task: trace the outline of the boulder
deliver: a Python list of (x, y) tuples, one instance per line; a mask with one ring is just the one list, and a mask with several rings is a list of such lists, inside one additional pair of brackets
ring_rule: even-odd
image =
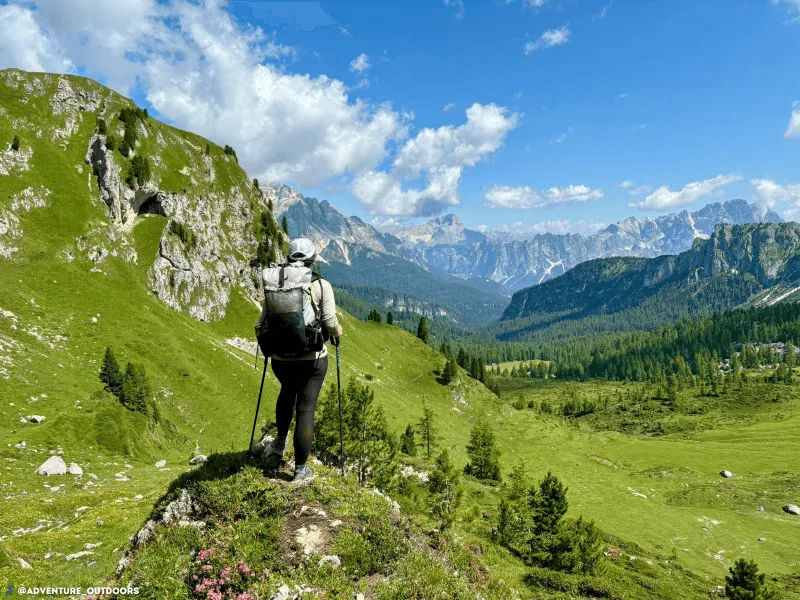
[(51, 456), (35, 471), (40, 475), (46, 476), (55, 475), (63, 475), (68, 473), (67, 465), (66, 464), (61, 456)]
[(45, 416), (37, 415), (32, 415), (26, 418), (32, 423), (39, 423), (43, 422), (46, 418)]
[(341, 560), (338, 556), (334, 555), (326, 555), (321, 558), (318, 565), (321, 568), (325, 566), (330, 566), (335, 569), (339, 568), (341, 565)]
[(159, 461), (155, 463), (155, 467), (161, 469), (159, 468), (163, 468), (166, 464), (166, 460), (159, 460)]
[(800, 515), (800, 508), (796, 505), (792, 504), (788, 504), (783, 507), (783, 511), (789, 514), (796, 515)]
[(27, 445), (25, 441), (23, 441), (15, 445), (15, 448), (19, 449), (23, 449), (27, 448)]
[(365, 600), (365, 598), (364, 594), (359, 592), (354, 594), (354, 600)]
[(206, 462), (207, 462), (208, 459), (206, 455), (198, 455), (193, 457), (193, 458), (189, 460), (189, 464), (192, 465), (202, 464)]
[(721, 477), (725, 478), (729, 478), (733, 477), (733, 473), (727, 470), (724, 470), (719, 473)]
[(68, 473), (74, 475), (83, 475), (83, 471), (81, 467), (76, 463), (72, 462), (69, 466), (67, 470)]

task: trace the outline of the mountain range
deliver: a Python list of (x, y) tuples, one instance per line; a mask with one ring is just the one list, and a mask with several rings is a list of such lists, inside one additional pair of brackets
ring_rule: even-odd
[[(345, 217), (328, 202), (306, 197), (286, 185), (268, 188), (266, 194), (274, 199), (276, 214), (287, 219), (290, 236), (303, 235), (314, 239), (321, 251), (321, 255), (338, 276), (352, 284), (353, 275), (346, 273), (354, 266), (368, 269), (368, 280), (375, 286), (389, 288), (386, 274), (363, 265), (363, 257), (391, 262), (393, 269), (406, 269), (427, 281), (431, 276), (447, 287), (459, 281), (490, 295), (504, 295), (551, 279), (588, 260), (616, 256), (652, 257), (668, 254), (676, 254), (689, 249), (696, 238), (709, 238), (717, 224), (736, 225), (755, 222), (781, 223), (783, 219), (777, 214), (739, 199), (709, 204), (695, 212), (683, 211), (654, 218), (632, 217), (611, 225), (592, 235), (540, 233), (526, 237), (512, 236), (503, 232), (482, 232), (469, 229), (453, 214), (437, 217), (415, 227), (403, 228), (393, 233), (382, 232), (357, 217)], [(414, 289), (413, 281), (408, 284), (401, 289)], [(429, 276), (412, 266), (425, 270)]]

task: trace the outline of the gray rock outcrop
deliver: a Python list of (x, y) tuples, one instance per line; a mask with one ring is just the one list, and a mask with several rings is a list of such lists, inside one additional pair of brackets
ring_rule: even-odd
[(783, 511), (789, 514), (796, 515), (800, 515), (800, 508), (796, 505), (792, 504), (788, 504), (783, 507)]

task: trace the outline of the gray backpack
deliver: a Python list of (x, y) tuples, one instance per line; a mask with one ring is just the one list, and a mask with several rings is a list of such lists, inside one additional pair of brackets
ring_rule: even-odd
[(298, 262), (296, 263), (271, 266), (263, 270), (262, 277), (265, 299), (263, 317), (256, 325), (256, 338), (265, 357), (275, 355), (288, 358), (299, 356), (312, 352), (319, 352), (324, 346), (325, 338), (320, 318), (319, 310), (311, 300), (311, 284), (321, 278), (309, 268)]

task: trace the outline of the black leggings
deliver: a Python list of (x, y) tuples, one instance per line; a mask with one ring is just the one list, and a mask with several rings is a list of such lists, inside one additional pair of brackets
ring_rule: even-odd
[(294, 413), (297, 413), (294, 436), (294, 444), (295, 466), (305, 465), (311, 450), (314, 434), (314, 413), (328, 367), (328, 358), (326, 356), (316, 360), (289, 361), (283, 360), (272, 360), (272, 370), (281, 384), (281, 388), (276, 405), (276, 418), (279, 443), (285, 443)]

